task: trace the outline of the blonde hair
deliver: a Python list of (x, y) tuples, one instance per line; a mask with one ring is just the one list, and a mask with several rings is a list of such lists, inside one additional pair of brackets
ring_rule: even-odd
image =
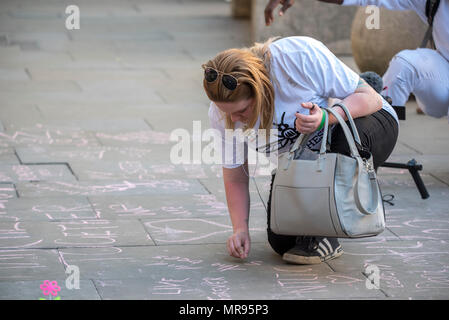
[[(203, 86), (207, 95), (211, 101), (218, 102), (234, 102), (254, 98), (254, 104), (253, 111), (246, 124), (244, 129), (250, 129), (254, 127), (260, 115), (260, 122), (259, 129), (271, 130), (274, 114), (274, 90), (273, 85), (270, 80), (270, 65), (271, 55), (268, 46), (279, 37), (274, 37), (263, 43), (255, 43), (251, 48), (233, 49), (229, 49), (219, 53), (213, 59), (208, 61), (204, 66), (211, 67), (221, 72), (231, 74), (238, 79), (239, 84), (235, 90), (231, 91), (224, 87), (220, 76), (218, 81), (210, 83), (203, 79)], [(225, 128), (234, 129), (234, 125), (229, 114), (225, 114)]]

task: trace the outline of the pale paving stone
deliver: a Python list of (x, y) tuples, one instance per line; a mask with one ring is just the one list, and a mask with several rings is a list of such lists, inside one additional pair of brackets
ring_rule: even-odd
[[(416, 194), (419, 196), (418, 190), (414, 181), (411, 175), (407, 169), (399, 169), (379, 167), (377, 176), (381, 190), (391, 187), (409, 188), (416, 188)], [(419, 171), (421, 178), (423, 182), (428, 188), (435, 187), (445, 187), (445, 184), (440, 181), (428, 173), (424, 173), (421, 171)]]
[(91, 196), (89, 199), (98, 217), (102, 219), (129, 219), (156, 218), (182, 218), (203, 217), (228, 216), (228, 212), (227, 205), (217, 199), (214, 195), (204, 194), (194, 194), (187, 196), (181, 196), (173, 197), (168, 195), (162, 196), (127, 196), (123, 197)]
[[(143, 220), (145, 227), (157, 245), (190, 244), (225, 243), (229, 236), (231, 236), (233, 231), (231, 222), (228, 217), (209, 217), (205, 218), (175, 218)], [(266, 218), (262, 216), (253, 216), (250, 220), (249, 230), (251, 234), (252, 242), (261, 242), (266, 241)]]
[(0, 67), (22, 67), (36, 64), (37, 65), (42, 65), (63, 66), (67, 66), (74, 62), (68, 54), (64, 53), (54, 53), (38, 51), (21, 51), (17, 54), (9, 54), (6, 56), (2, 56), (2, 59), (0, 59)]
[(437, 174), (431, 174), (440, 181), (448, 186), (449, 186), (449, 173), (445, 172), (445, 173), (438, 172)]
[(10, 125), (5, 133), (0, 133), (0, 146), (11, 147), (33, 145), (51, 145), (74, 146), (80, 147), (90, 145), (99, 145), (98, 141), (91, 133), (71, 128), (56, 126), (49, 126), (38, 123), (33, 125), (35, 126), (26, 127)]
[[(188, 196), (180, 196), (174, 197), (166, 195), (150, 196), (123, 196), (111, 198), (106, 196), (93, 196), (89, 197), (90, 202), (96, 213), (98, 218), (113, 219), (131, 219), (154, 218), (158, 219), (191, 218), (225, 217), (230, 220), (226, 203), (217, 199), (213, 194), (193, 194)], [(261, 203), (253, 202), (251, 206), (251, 214), (250, 219), (256, 216), (266, 220), (266, 211)]]
[(187, 179), (166, 179), (164, 180), (150, 180), (134, 182), (135, 181), (110, 181), (104, 182), (95, 181), (94, 183), (86, 181), (73, 182), (62, 182), (58, 181), (52, 182), (36, 182), (28, 183), (20, 182), (15, 185), (21, 197), (76, 196), (87, 196), (106, 195), (115, 196), (119, 195), (174, 194), (207, 194), (204, 188), (197, 180)]
[(88, 199), (84, 197), (58, 197), (56, 198), (46, 197), (44, 198), (17, 198), (8, 200), (4, 205), (5, 217), (9, 217), (15, 221), (58, 221), (69, 220), (92, 219), (100, 218), (99, 217), (94, 210)]
[(64, 119), (57, 119), (51, 120), (46, 120), (46, 126), (52, 127), (56, 127), (67, 128), (72, 130), (87, 131), (91, 132), (108, 133), (116, 133), (125, 131), (138, 130), (146, 130), (151, 129), (144, 119), (137, 118), (109, 119), (99, 118), (101, 119), (92, 118), (80, 120)]
[(154, 243), (148, 235), (143, 226), (139, 221), (129, 220), (84, 220), (53, 222), (32, 221), (14, 222), (0, 222), (0, 249), (56, 248), (75, 247), (105, 247), (127, 245), (153, 245)]
[[(448, 119), (445, 117), (438, 119), (423, 115), (416, 114), (417, 102), (412, 100), (407, 103), (406, 112), (407, 121), (400, 121), (400, 128), (398, 140), (422, 154), (447, 155), (449, 154), (447, 139), (448, 137)], [(432, 131), (432, 135), (428, 134)]]
[(0, 92), (0, 99), (4, 101), (11, 101), (17, 104), (32, 104), (39, 100), (39, 108), (45, 113), (52, 107), (59, 109), (63, 106), (78, 104), (83, 106), (80, 110), (76, 110), (75, 112), (83, 112), (83, 108), (87, 112), (92, 111), (92, 105), (99, 104), (107, 105), (108, 104), (117, 105), (118, 103), (127, 105), (132, 104), (160, 103), (163, 102), (162, 98), (155, 93), (153, 89), (149, 88), (146, 92), (139, 92), (137, 95), (130, 91), (127, 95), (112, 92), (107, 95), (98, 95), (86, 92), (80, 92), (76, 95), (66, 92), (37, 92), (19, 96), (13, 93), (5, 92)]
[[(4, 165), (17, 165), (19, 164), (19, 160), (16, 155), (14, 149), (10, 147), (4, 147), (0, 149), (0, 163)], [(2, 131), (0, 127), (0, 132)], [(0, 125), (1, 127), (1, 122)]]
[[(0, 67), (0, 80), (3, 84), (5, 80), (6, 81), (25, 81), (30, 80), (28, 75), (27, 74), (24, 69), (20, 68), (6, 68), (2, 67), (1, 69)], [(3, 88), (4, 87), (0, 88), (3, 89)]]
[(2, 201), (6, 201), (13, 198), (17, 198), (17, 194), (16, 192), (15, 185), (10, 183), (1, 183), (0, 186), (0, 200)]
[[(67, 68), (55, 68), (47, 66), (34, 66), (27, 69), (34, 80), (52, 80), (56, 79), (69, 81), (70, 80), (77, 81), (82, 86), (99, 81), (110, 81), (111, 86), (121, 80), (126, 81), (135, 81), (132, 83), (140, 84), (144, 82), (151, 84), (155, 84), (163, 82), (165, 78), (168, 80), (166, 73), (157, 68), (146, 69), (146, 68), (127, 69), (119, 68), (102, 68), (98, 67), (94, 68), (77, 68), (73, 67)], [(89, 49), (83, 47), (78, 50), (83, 51)], [(99, 56), (103, 54), (103, 52), (98, 52)]]
[(40, 92), (80, 92), (81, 90), (77, 84), (72, 81), (28, 81), (30, 80), (22, 81), (0, 80), (0, 92), (11, 92), (18, 93), (25, 92), (29, 93)]
[[(33, 126), (37, 122), (43, 120), (42, 114), (36, 105), (32, 103), (25, 103), (23, 104), (19, 102), (11, 104), (11, 101), (5, 102), (7, 101), (2, 100), (0, 111), (0, 115), (4, 127), (4, 131), (0, 133), (0, 134), (4, 134), (8, 130), (10, 126)], [(25, 112), (29, 117), (23, 117)]]
[(141, 130), (139, 131), (127, 131), (118, 133), (98, 132), (95, 135), (99, 142), (100, 141), (102, 145), (107, 146), (143, 146), (153, 144), (168, 144), (170, 141), (170, 134), (164, 132), (160, 132), (151, 130)]
[(358, 244), (345, 244), (344, 254), (340, 258), (327, 262), (337, 272), (369, 272), (365, 269), (370, 265), (376, 266), (380, 273), (380, 289), (390, 297), (406, 299), (410, 297), (425, 296), (435, 299), (447, 299), (449, 295), (449, 287), (448, 283), (449, 275), (448, 268), (449, 262), (448, 241), (429, 241), (392, 241), (373, 243), (368, 243), (362, 246)]
[(49, 300), (56, 298), (50, 294), (49, 296), (45, 296), (39, 287), (44, 283), (45, 280), (56, 281), (61, 290), (57, 292), (57, 297), (60, 297), (60, 300), (101, 300), (101, 298), (98, 294), (94, 282), (90, 280), (80, 280), (80, 289), (68, 289), (65, 284), (66, 278), (58, 277), (52, 277), (49, 279), (41, 278), (41, 280), (29, 281), (4, 281), (0, 282), (0, 300), (39, 300), (42, 298)]
[(437, 174), (442, 173), (449, 172), (449, 168), (447, 164), (448, 162), (448, 155), (441, 155), (437, 154), (423, 155), (408, 152), (407, 154), (395, 154), (391, 156), (388, 160), (388, 162), (392, 162), (406, 164), (411, 160), (414, 159), (418, 162), (417, 163), (423, 166), (423, 170), (419, 172), (428, 173), (435, 173)]
[(155, 179), (198, 179), (221, 175), (221, 167), (214, 165), (210, 166), (200, 165), (183, 165), (167, 164), (166, 157), (161, 157), (159, 153), (153, 153), (154, 157), (150, 160), (123, 160), (115, 162), (111, 161), (106, 161), (90, 163), (86, 162), (72, 162), (70, 166), (77, 177), (79, 181), (88, 180), (124, 180), (143, 181)]
[(40, 165), (0, 165), (0, 181), (3, 182), (13, 182), (13, 183), (21, 181), (55, 181), (53, 180), (62, 181), (76, 181), (76, 178), (71, 172), (67, 166), (63, 164), (57, 165)]
[[(169, 148), (163, 149), (164, 145), (156, 146), (152, 145), (150, 146), (133, 147), (105, 146), (86, 146), (81, 149), (64, 146), (38, 146), (16, 147), (16, 152), (23, 163), (37, 163), (60, 162), (68, 162), (79, 163), (88, 162), (93, 164), (98, 163), (113, 162), (117, 163), (121, 161), (138, 161), (145, 162), (150, 161), (155, 163), (157, 151), (169, 151)], [(168, 160), (165, 153), (160, 159)]]
[[(97, 277), (96, 284), (100, 294), (105, 299), (177, 299), (286, 299), (329, 298), (386, 297), (377, 290), (366, 290), (365, 285), (365, 277), (361, 274), (350, 276), (346, 274), (333, 272), (325, 263), (314, 267), (288, 265), (272, 252), (267, 244), (254, 244), (250, 256), (243, 261), (228, 256), (224, 245), (203, 245), (204, 251), (198, 245), (190, 245), (163, 247), (152, 247), (145, 251), (128, 248), (117, 248), (109, 253), (103, 252), (105, 259), (111, 259), (111, 263), (117, 264), (117, 269), (113, 270), (105, 268), (95, 274), (98, 269), (93, 268), (94, 261), (102, 256), (91, 251), (74, 249), (60, 251), (67, 263), (79, 263), (87, 269), (87, 276)], [(121, 260), (126, 261), (132, 266), (130, 272), (125, 275), (117, 263)], [(128, 283), (134, 290), (126, 289)], [(140, 264), (141, 258), (145, 261), (144, 265)]]
[[(60, 278), (65, 277), (64, 265), (60, 261), (58, 250), (26, 249), (6, 250), (0, 249), (0, 284), (4, 281), (33, 280), (51, 278)], [(0, 292), (0, 299), (2, 295)]]

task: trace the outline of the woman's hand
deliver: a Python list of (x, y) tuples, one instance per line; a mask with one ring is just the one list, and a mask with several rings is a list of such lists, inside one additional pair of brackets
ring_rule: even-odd
[(249, 252), (250, 248), (250, 238), (248, 230), (235, 230), (232, 236), (229, 237), (227, 241), (227, 248), (230, 255), (234, 257), (243, 259), (248, 257)]
[(279, 16), (282, 16), (285, 12), (288, 9), (293, 5), (294, 1), (295, 0), (270, 0), (266, 6), (265, 10), (264, 11), (266, 25), (268, 26), (273, 22), (274, 18), (273, 16), (273, 12), (278, 5), (282, 3), (282, 7), (279, 12)]
[(322, 121), (323, 112), (319, 106), (310, 102), (305, 102), (300, 105), (305, 108), (310, 110), (308, 115), (297, 113), (295, 114), (296, 118), (295, 123), (296, 130), (301, 133), (306, 133), (306, 134), (315, 132), (320, 126)]

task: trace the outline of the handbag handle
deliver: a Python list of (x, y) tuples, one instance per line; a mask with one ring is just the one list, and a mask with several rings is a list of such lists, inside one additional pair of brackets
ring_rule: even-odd
[(339, 102), (340, 103), (335, 103), (332, 107), (338, 106), (341, 107), (349, 121), (353, 134), (354, 139), (356, 144), (357, 144), (360, 146), (361, 146), (361, 142), (359, 134), (352, 117), (348, 109), (343, 103)]
[[(350, 151), (351, 156), (354, 158), (360, 157), (360, 155), (357, 148), (355, 144), (355, 139), (352, 134), (343, 118), (336, 111), (331, 108), (327, 108), (327, 112), (330, 113), (336, 118), (340, 125), (342, 129), (348, 143)], [(351, 118), (353, 127), (353, 131), (357, 132), (357, 130), (351, 116), (348, 111), (347, 116), (350, 120)], [(358, 134), (357, 135), (357, 136), (360, 142), (360, 140)], [(324, 135), (323, 138), (324, 140)]]
[[(364, 163), (356, 147), (353, 136), (351, 134), (349, 128), (342, 117), (335, 111), (330, 108), (327, 111), (334, 115), (337, 120), (342, 128), (347, 141), (350, 148), (351, 156), (356, 159), (357, 167), (357, 171), (356, 182), (355, 186), (354, 193), (355, 202), (357, 207), (363, 214), (370, 215), (377, 213), (378, 201), (377, 182), (375, 173), (374, 168), (370, 167), (367, 162)], [(371, 190), (371, 200), (372, 202), (370, 207), (374, 209), (366, 208), (360, 200), (359, 191), (360, 186), (359, 181), (359, 177), (361, 176), (364, 166), (368, 172), (368, 174)], [(348, 119), (352, 119), (349, 113)]]

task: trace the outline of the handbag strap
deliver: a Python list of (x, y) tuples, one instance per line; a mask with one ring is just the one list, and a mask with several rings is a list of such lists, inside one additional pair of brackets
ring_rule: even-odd
[[(355, 202), (357, 207), (363, 214), (370, 215), (377, 213), (378, 201), (377, 182), (376, 175), (374, 170), (367, 161), (364, 162), (361, 157), (355, 144), (354, 139), (350, 132), (349, 128), (342, 117), (334, 110), (330, 109), (326, 110), (335, 116), (337, 120), (342, 128), (350, 149), (351, 156), (356, 159), (357, 167), (357, 171), (356, 182), (355, 186), (354, 193)], [(365, 207), (360, 200), (360, 194), (359, 190), (360, 186), (359, 182), (362, 171), (364, 168), (368, 171), (369, 182), (371, 189), (371, 201), (370, 208)], [(349, 119), (353, 120), (349, 113), (348, 118)], [(357, 131), (353, 129), (354, 132), (358, 132)]]
[[(351, 133), (350, 129), (349, 128), (342, 117), (336, 111), (331, 108), (330, 108), (326, 111), (330, 113), (337, 119), (342, 129), (348, 143), (350, 151), (351, 156), (354, 158), (360, 158), (360, 155), (357, 148), (355, 143), (355, 139)], [(347, 117), (352, 120), (352, 118), (348, 111)], [(357, 134), (357, 136), (360, 142), (360, 139)], [(354, 128), (355, 128), (355, 124), (354, 123)], [(355, 130), (357, 133), (356, 129)], [(324, 135), (323, 138), (324, 140)]]
[(360, 137), (358, 133), (358, 131), (356, 127), (353, 119), (348, 109), (343, 103), (339, 102), (340, 103), (335, 103), (332, 107), (338, 106), (341, 107), (349, 121), (353, 134), (355, 142), (360, 146), (361, 146), (361, 142)]

